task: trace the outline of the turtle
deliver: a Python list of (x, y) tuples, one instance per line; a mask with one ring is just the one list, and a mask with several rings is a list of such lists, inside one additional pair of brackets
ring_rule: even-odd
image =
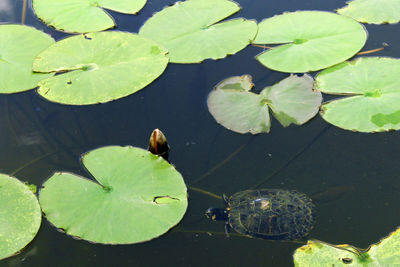
[(227, 236), (231, 228), (239, 233), (249, 237), (253, 237), (272, 240), (295, 240), (300, 239), (307, 235), (314, 225), (315, 217), (313, 212), (314, 206), (311, 199), (303, 193), (279, 189), (259, 189), (255, 190), (248, 190), (237, 192), (228, 198), (224, 195), (223, 197), (226, 204), (226, 208), (209, 208), (206, 212), (207, 217), (214, 220), (226, 220), (225, 231)]

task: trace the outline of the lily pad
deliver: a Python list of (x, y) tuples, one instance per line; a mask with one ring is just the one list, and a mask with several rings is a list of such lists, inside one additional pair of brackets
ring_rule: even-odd
[(84, 166), (97, 181), (90, 180), (74, 174), (62, 172), (56, 173), (47, 180), (40, 191), (39, 198), (42, 209), (49, 221), (57, 227), (63, 229), (66, 233), (89, 241), (110, 244), (126, 244), (147, 241), (165, 233), (182, 219), (187, 207), (187, 190), (181, 175), (175, 168), (162, 158), (142, 149), (133, 147), (108, 146), (91, 151), (83, 155), (82, 160)]
[(321, 72), (316, 78), (315, 88), (325, 93), (330, 94), (344, 95), (349, 96), (325, 103), (321, 106), (321, 115), (327, 122), (344, 129), (363, 132), (377, 132), (400, 129), (400, 79), (400, 59), (377, 57), (364, 57), (349, 62), (345, 62)]
[(358, 52), (365, 44), (367, 37), (367, 33), (363, 25), (350, 18), (329, 12), (317, 11), (299, 11), (295, 12), (289, 12), (266, 19), (259, 23), (259, 28), (257, 36), (254, 41), (255, 44), (282, 44), (258, 55), (256, 58), (259, 62), (268, 68), (282, 72), (297, 73), (301, 73), (323, 69), (347, 60)]
[(337, 10), (339, 14), (351, 17), (356, 20), (360, 22), (373, 24), (392, 23), (398, 23), (400, 20), (400, 1), (396, 0), (355, 0), (347, 2), (347, 6)]
[(103, 8), (126, 14), (136, 14), (145, 4), (147, 0), (64, 0), (32, 0), (32, 6), (37, 16), (47, 24), (59, 30), (60, 30), (72, 33), (81, 33), (99, 31), (114, 27), (115, 25), (113, 18), (108, 13), (103, 10)]
[(38, 55), (33, 64), (34, 71), (51, 73), (60, 72), (60, 74), (48, 79), (42, 80), (39, 84), (38, 93), (50, 101), (66, 104), (81, 105), (100, 103), (111, 101), (131, 94), (143, 88), (159, 76), (165, 69), (168, 62), (167, 51), (154, 42), (136, 34), (124, 32), (99, 32), (75, 36), (64, 39), (56, 43)]
[(0, 214), (0, 259), (2, 259), (13, 255), (30, 243), (37, 233), (41, 223), (41, 210), (37, 198), (26, 185), (15, 178), (5, 174), (0, 174), (0, 201), (1, 205)]
[(264, 88), (260, 94), (249, 92), (253, 86), (250, 75), (245, 75), (231, 77), (220, 82), (209, 95), (207, 103), (210, 112), (218, 123), (235, 132), (241, 133), (245, 133), (249, 132), (253, 134), (264, 132), (269, 132), (270, 126), (269, 107), (272, 109), (273, 113), (280, 123), (286, 127), (292, 123), (300, 125), (305, 123), (318, 113), (318, 109), (321, 104), (322, 98), (320, 92), (312, 90), (314, 80), (308, 74), (301, 77), (292, 75), (276, 84), (272, 86)]
[(294, 254), (294, 263), (296, 267), (305, 266), (384, 266), (396, 266), (400, 265), (400, 228), (383, 239), (379, 243), (371, 245), (367, 251), (362, 251), (354, 247), (347, 244), (337, 245), (332, 245), (319, 241), (308, 241), (306, 245), (297, 249)]
[(25, 91), (36, 87), (38, 82), (41, 80), (52, 76), (54, 74), (40, 74), (32, 72), (32, 64), (36, 55), (54, 43), (54, 40), (48, 35), (32, 27), (20, 25), (4, 24), (0, 26), (0, 93), (13, 93)]
[(219, 59), (235, 53), (247, 46), (257, 33), (257, 25), (255, 21), (240, 18), (217, 23), (240, 10), (240, 7), (236, 3), (226, 0), (188, 0), (184, 2), (178, 2), (153, 15), (141, 28), (139, 34), (152, 39), (164, 46), (168, 49), (171, 63), (198, 63), (208, 58)]

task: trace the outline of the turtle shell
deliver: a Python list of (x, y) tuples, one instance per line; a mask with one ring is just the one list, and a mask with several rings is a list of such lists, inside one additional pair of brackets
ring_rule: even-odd
[(253, 237), (275, 240), (290, 240), (299, 239), (305, 236), (313, 228), (314, 220), (313, 211), (314, 205), (311, 199), (304, 194), (300, 192), (275, 189), (261, 189), (257, 190), (247, 190), (236, 193), (228, 199), (228, 222), (231, 227), (239, 233)]

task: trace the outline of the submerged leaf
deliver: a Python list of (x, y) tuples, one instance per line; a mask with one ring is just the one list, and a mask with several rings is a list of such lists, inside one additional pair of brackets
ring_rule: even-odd
[(400, 129), (400, 60), (392, 58), (371, 57), (369, 58), (359, 58), (353, 61), (343, 63), (323, 71), (316, 78), (315, 88), (325, 93), (343, 95), (348, 95), (350, 96), (328, 102), (322, 105), (321, 110), (321, 116), (330, 123), (344, 129), (365, 132), (376, 132)]
[(257, 36), (254, 41), (255, 44), (282, 44), (258, 55), (256, 58), (265, 66), (271, 69), (283, 72), (300, 73), (319, 70), (333, 65), (342, 62), (356, 54), (363, 46), (367, 38), (367, 33), (364, 27), (359, 23), (352, 19), (329, 12), (315, 11), (296, 11), (282, 14), (266, 19), (259, 23), (259, 28)]
[(165, 69), (168, 62), (167, 51), (154, 42), (138, 35), (125, 32), (99, 32), (69, 37), (56, 43), (37, 56), (33, 65), (34, 72), (61, 72), (70, 71), (41, 81), (37, 92), (48, 100), (65, 104), (82, 105), (108, 102), (131, 94), (143, 88), (159, 76)]
[(356, 20), (360, 22), (373, 24), (392, 23), (396, 23), (400, 21), (400, 0), (354, 0), (348, 2), (346, 7), (336, 10), (339, 14), (351, 17)]
[(26, 246), (36, 235), (39, 229), (41, 222), (41, 210), (37, 198), (26, 185), (15, 178), (4, 174), (0, 174), (0, 201), (1, 205), (0, 214), (0, 259), (2, 259), (13, 255)]
[(93, 181), (71, 173), (56, 173), (45, 182), (40, 192), (39, 198), (42, 209), (49, 221), (57, 227), (63, 229), (66, 233), (90, 241), (111, 244), (126, 244), (147, 241), (163, 234), (181, 220), (187, 208), (187, 196), (186, 187), (181, 175), (175, 168), (162, 158), (142, 149), (131, 147), (108, 146), (91, 151), (83, 155), (82, 160), (83, 164), (86, 168), (97, 181)]
[(292, 123), (300, 125), (306, 122), (316, 115), (321, 104), (322, 98), (320, 92), (312, 90), (313, 84), (313, 80), (311, 76), (307, 75), (300, 77), (293, 75), (272, 86), (265, 88), (259, 95), (248, 91), (252, 88), (251, 77), (250, 75), (230, 77), (219, 83), (212, 92), (208, 95), (208, 107), (210, 112), (217, 121), (225, 127), (233, 131), (240, 133), (245, 133), (249, 132), (253, 134), (264, 132), (269, 132), (270, 126), (270, 119), (268, 110), (268, 106), (271, 108), (275, 116), (285, 128)]
[(19, 25), (5, 24), (0, 26), (0, 93), (13, 93), (25, 91), (36, 87), (38, 82), (53, 75), (54, 74), (41, 74), (32, 72), (32, 64), (36, 55), (54, 43), (54, 40), (48, 35), (31, 27)]
[(335, 245), (331, 245), (325, 242), (309, 240), (307, 244), (297, 249), (293, 255), (295, 267), (308, 266), (398, 266), (400, 263), (400, 227), (397, 230), (386, 237), (376, 244), (373, 244), (367, 251), (362, 251), (348, 244)]
[(168, 49), (171, 63), (198, 63), (208, 58), (219, 59), (235, 53), (247, 46), (255, 36), (257, 31), (257, 25), (255, 21), (247, 20), (240, 18), (216, 23), (237, 12), (240, 8), (236, 3), (226, 0), (188, 0), (184, 2), (178, 2), (153, 15), (141, 28), (139, 34), (152, 39), (164, 46)]
[(60, 30), (73, 33), (81, 33), (99, 31), (114, 27), (115, 25), (114, 21), (110, 15), (101, 8), (104, 8), (118, 12), (130, 14), (135, 14), (145, 5), (146, 0), (73, 0), (33, 0), (32, 6), (37, 16), (47, 24)]

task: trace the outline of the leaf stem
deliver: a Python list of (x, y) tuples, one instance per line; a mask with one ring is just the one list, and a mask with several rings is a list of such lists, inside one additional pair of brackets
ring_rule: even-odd
[(386, 49), (384, 48), (389, 46), (388, 44), (384, 42), (383, 44), (382, 42), (382, 45), (383, 47), (370, 50), (364, 51), (357, 53), (357, 55), (361, 55), (368, 54), (380, 51)]
[(191, 186), (188, 186), (188, 189), (210, 196), (214, 198), (221, 199), (222, 201), (222, 197), (215, 194), (207, 191), (200, 188), (195, 187)]
[(251, 44), (253, 46), (262, 48), (267, 49), (273, 49), (274, 47), (267, 46), (265, 45)]
[(23, 0), (22, 12), (21, 17), (21, 23), (24, 24), (25, 24), (26, 12), (27, 4), (27, 0)]

